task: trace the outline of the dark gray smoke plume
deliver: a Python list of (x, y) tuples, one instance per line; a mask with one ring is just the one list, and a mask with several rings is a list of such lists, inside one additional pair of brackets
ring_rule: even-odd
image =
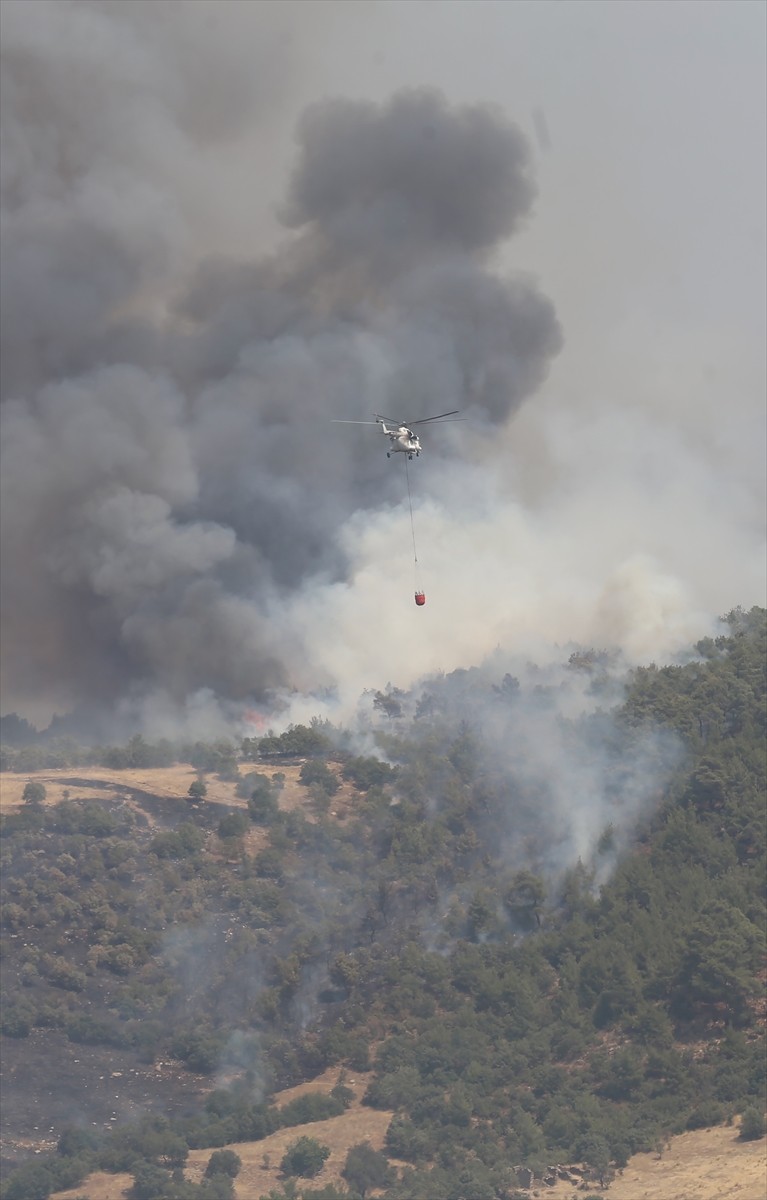
[[(300, 123), (296, 166), (283, 211), (285, 243), (263, 262), (203, 261), (194, 247), (193, 195), (216, 205), (196, 163), (210, 144), (259, 117), (280, 72), (259, 73), (246, 54), (225, 58), (209, 6), (8, 2), (3, 13), (2, 343), (4, 708), (116, 706), (159, 694), (182, 706), (204, 691), (227, 701), (259, 699), (274, 687), (291, 686), (305, 657), (306, 628), (281, 617), (282, 606), (298, 592), (346, 579), (351, 563), (339, 531), (355, 515), (401, 502), (402, 472), (391, 470), (372, 430), (330, 424), (330, 418), (371, 419), (376, 410), (411, 419), (458, 407), (484, 427), (500, 426), (541, 381), (561, 339), (552, 306), (530, 282), (494, 275), (489, 256), (528, 215), (534, 195), (527, 143), (500, 113), (480, 107), (452, 109), (434, 92), (405, 92), (383, 106), (333, 99), (310, 108)], [(262, 63), (275, 63), (275, 45), (261, 43)]]

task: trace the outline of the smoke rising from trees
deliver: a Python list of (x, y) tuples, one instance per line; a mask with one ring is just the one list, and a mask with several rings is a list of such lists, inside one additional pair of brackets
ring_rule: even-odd
[[(662, 425), (658, 402), (578, 417), (562, 395), (541, 404), (541, 387), (564, 342), (553, 304), (530, 276), (505, 266), (534, 217), (535, 174), (531, 143), (503, 111), (484, 104), (454, 104), (432, 88), (404, 87), (383, 100), (327, 98), (309, 105), (298, 123), (292, 174), (278, 187), (277, 117), (297, 94), (312, 37), (333, 5), (303, 6), (300, 24), (281, 5), (9, 2), (4, 7), (2, 134), (3, 706), (44, 720), (51, 710), (118, 711), (140, 725), (229, 721), (248, 704), (267, 706), (276, 690), (354, 697), (364, 688), (478, 662), (500, 642), (528, 654), (555, 640), (619, 645), (632, 657), (668, 652), (709, 628), (711, 613), (752, 598), (760, 531), (749, 472), (711, 506), (711, 463), (733, 464), (716, 414), (702, 413), (693, 440)], [(414, 504), (429, 606), (415, 613), (402, 462), (386, 462), (376, 430), (330, 424), (330, 418), (369, 419), (378, 411), (409, 419), (456, 407), (470, 420), (432, 431), (414, 477)], [(252, 201), (254, 230), (263, 216), (263, 193), (277, 205), (283, 236), (264, 253), (221, 258), (214, 233), (235, 209)], [(236, 160), (244, 131), (260, 148), (246, 175)], [(725, 557), (712, 583), (711, 550)], [(734, 418), (729, 440), (745, 432)]]
[[(196, 148), (242, 117), (247, 73), (231, 72), (215, 121), (188, 111), (204, 63), (150, 40), (154, 26), (121, 8), (73, 5), (36, 11), (11, 5), (5, 42), (8, 144), (4, 200), (6, 341), (3, 349), (5, 602), (8, 698), (23, 702), (46, 690), (60, 703), (109, 703), (158, 688), (178, 702), (205, 688), (228, 700), (262, 698), (269, 689), (292, 684), (291, 658), (311, 657), (311, 638), (280, 619), (280, 604), (320, 580), (341, 584), (353, 567), (338, 534), (354, 514), (384, 511), (401, 497), (401, 482), (375, 446), (331, 427), (331, 416), (369, 418), (378, 408), (412, 418), (456, 406), (491, 425), (502, 423), (541, 380), (561, 340), (553, 306), (531, 283), (492, 275), (486, 256), (530, 211), (534, 190), (526, 138), (500, 114), (483, 107), (453, 109), (434, 91), (400, 93), (384, 106), (335, 100), (310, 108), (300, 125), (298, 157), (284, 213), (293, 236), (266, 262), (201, 262), (160, 321), (148, 313), (155, 284), (166, 287), (189, 254), (188, 233), (175, 202)], [(101, 103), (93, 104), (82, 79), (90, 71)]]

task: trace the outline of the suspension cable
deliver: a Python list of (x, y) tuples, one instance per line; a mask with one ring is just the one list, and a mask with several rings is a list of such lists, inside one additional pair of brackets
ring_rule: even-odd
[(418, 562), (415, 534), (412, 501), (409, 476), (408, 456), (405, 454), (405, 464), (407, 487), (410, 515), (412, 537), (414, 553), (414, 561), (417, 568)]

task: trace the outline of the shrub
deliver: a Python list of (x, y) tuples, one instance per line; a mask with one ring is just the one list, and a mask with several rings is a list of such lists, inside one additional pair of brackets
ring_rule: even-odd
[(3, 1195), (3, 1200), (46, 1200), (55, 1186), (55, 1182), (51, 1173), (42, 1162), (33, 1161), (24, 1165), (12, 1173), (6, 1180)]
[(251, 821), (257, 824), (267, 825), (271, 823), (279, 811), (279, 805), (276, 797), (272, 792), (259, 789), (255, 790), (248, 801), (248, 810)]
[(83, 990), (86, 986), (87, 980), (85, 974), (61, 956), (55, 955), (46, 955), (43, 961), (42, 968), (50, 983), (54, 986), (65, 990), (78, 992)]
[(280, 736), (270, 735), (261, 739), (258, 745), (258, 752), (261, 758), (305, 756), (309, 757), (326, 753), (331, 747), (330, 739), (320, 731), (318, 725), (309, 726), (292, 726)]
[(319, 1093), (307, 1093), (294, 1099), (280, 1109), (280, 1119), (283, 1126), (288, 1127), (317, 1121), (340, 1115), (346, 1109), (341, 1100), (333, 1096)]
[(32, 1016), (16, 1007), (8, 1007), (3, 1009), (0, 1019), (0, 1031), (3, 1035), (14, 1038), (26, 1038), (31, 1030)]
[(725, 1108), (715, 1100), (708, 1100), (701, 1103), (693, 1109), (686, 1121), (686, 1130), (692, 1130), (711, 1127), (723, 1123), (726, 1117)]
[(299, 777), (301, 783), (306, 786), (317, 784), (330, 796), (334, 795), (339, 789), (339, 783), (334, 773), (323, 760), (313, 759), (303, 764)]
[(739, 1139), (743, 1141), (757, 1140), (764, 1136), (765, 1132), (765, 1117), (761, 1109), (754, 1106), (745, 1109), (742, 1116)]
[(248, 818), (243, 812), (239, 811), (228, 814), (220, 819), (218, 830), (218, 836), (223, 839), (227, 838), (238, 837), (245, 833), (249, 826)]
[(181, 823), (175, 831), (158, 834), (150, 844), (149, 850), (161, 858), (183, 858), (190, 857), (198, 852), (204, 844), (205, 837), (201, 830), (189, 823)]
[(375, 758), (369, 757), (357, 757), (349, 760), (343, 765), (342, 774), (344, 779), (352, 781), (360, 791), (368, 791), (371, 787), (384, 785), (392, 778), (395, 772), (391, 766)]
[(233, 1179), (237, 1176), (241, 1168), (241, 1158), (234, 1152), (227, 1149), (215, 1150), (208, 1162), (204, 1176), (208, 1178), (221, 1173)]
[(365, 1200), (366, 1193), (373, 1188), (386, 1188), (393, 1180), (393, 1171), (384, 1154), (376, 1150), (368, 1143), (360, 1143), (350, 1148), (342, 1172), (343, 1177), (356, 1192)]
[(30, 780), (23, 789), (22, 798), (23, 803), (32, 806), (38, 806), (44, 803), (46, 796), (46, 788), (39, 782)]
[(330, 1148), (307, 1136), (303, 1136), (289, 1145), (281, 1162), (281, 1171), (286, 1175), (313, 1178), (319, 1173), (330, 1154)]

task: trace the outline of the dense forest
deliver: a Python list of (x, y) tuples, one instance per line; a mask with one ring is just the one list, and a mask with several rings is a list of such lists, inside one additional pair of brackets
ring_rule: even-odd
[[(319, 721), (242, 742), (179, 746), (135, 738), (125, 746), (82, 748), (65, 739), (41, 739), (19, 719), (4, 719), (2, 770), (23, 772), (96, 763), (115, 769), (168, 763), (180, 756), (200, 773), (186, 803), (156, 805), (146, 818), (124, 801), (90, 800), (78, 791), (53, 806), (33, 780), (19, 809), (3, 817), (2, 1036), (16, 1046), (45, 1029), (53, 1046), (108, 1047), (126, 1065), (171, 1059), (211, 1083), (202, 1104), (158, 1104), (97, 1134), (84, 1119), (61, 1128), (56, 1152), (26, 1161), (18, 1150), (5, 1162), (3, 1200), (38, 1200), (98, 1169), (132, 1172), (135, 1198), (230, 1197), (238, 1164), (226, 1146), (343, 1112), (350, 1099), (345, 1087), (277, 1109), (270, 1101), (276, 1091), (315, 1077), (329, 1066), (373, 1072), (364, 1103), (394, 1112), (383, 1155), (358, 1146), (350, 1154), (342, 1190), (312, 1185), (324, 1161), (322, 1144), (302, 1137), (284, 1162), (284, 1197), (362, 1197), (373, 1186), (392, 1200), (509, 1200), (525, 1176), (553, 1161), (585, 1164), (597, 1184), (668, 1134), (745, 1116), (744, 1135), (764, 1130), (767, 612), (731, 612), (722, 636), (700, 642), (680, 665), (622, 670), (604, 651), (578, 651), (555, 669), (529, 669), (519, 677), (487, 666), (433, 678), (411, 693), (391, 687), (370, 697), (368, 722), (354, 732)], [(247, 809), (207, 803), (205, 778), (235, 778)], [(304, 807), (281, 808), (282, 764), (301, 761)], [(183, 1179), (189, 1148), (211, 1148), (210, 1170), (200, 1185)], [(355, 803), (337, 814), (334, 799), (341, 785), (352, 785)]]

